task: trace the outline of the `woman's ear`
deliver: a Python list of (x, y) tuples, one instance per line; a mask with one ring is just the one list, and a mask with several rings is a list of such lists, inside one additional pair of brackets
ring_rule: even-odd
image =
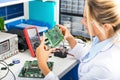
[(109, 24), (103, 24), (103, 27), (105, 31), (109, 31), (110, 30), (112, 26)]
[(103, 24), (103, 26), (102, 26), (105, 31), (106, 34), (108, 38), (112, 36), (114, 32), (113, 28), (111, 24)]

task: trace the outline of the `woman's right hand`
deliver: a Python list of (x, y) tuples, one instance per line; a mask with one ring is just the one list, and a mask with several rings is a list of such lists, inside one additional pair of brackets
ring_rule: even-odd
[(64, 36), (64, 39), (69, 40), (70, 37), (73, 37), (67, 28), (68, 27), (66, 27), (62, 25), (58, 24), (57, 26), (59, 27), (61, 31)]
[(67, 28), (68, 27), (66, 27), (62, 25), (58, 24), (57, 26), (59, 27), (64, 36), (64, 40), (65, 38), (68, 42), (71, 48), (73, 48), (76, 44), (77, 43), (73, 36), (72, 35)]

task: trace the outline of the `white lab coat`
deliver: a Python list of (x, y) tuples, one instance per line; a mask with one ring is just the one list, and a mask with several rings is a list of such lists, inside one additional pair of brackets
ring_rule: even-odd
[[(80, 64), (78, 70), (78, 74), (79, 80), (120, 80), (120, 47), (113, 43), (111, 43), (112, 38), (111, 38), (105, 42), (100, 42), (100, 44), (97, 43), (99, 43), (98, 37), (97, 39), (96, 37), (93, 41), (95, 44), (99, 44), (96, 46), (92, 49), (88, 48), (90, 47), (88, 46), (83, 45), (85, 44), (77, 43), (76, 46), (69, 52), (73, 55), (80, 61)], [(46, 76), (45, 76), (44, 80), (59, 80), (57, 76), (55, 75), (53, 75), (55, 74), (51, 72)], [(93, 54), (95, 55), (87, 55), (88, 53)], [(94, 47), (94, 44), (93, 45)], [(83, 54), (84, 53), (86, 54)]]

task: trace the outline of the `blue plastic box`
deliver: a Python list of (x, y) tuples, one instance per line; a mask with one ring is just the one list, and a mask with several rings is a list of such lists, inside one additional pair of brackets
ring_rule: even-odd
[(29, 1), (29, 19), (40, 21), (43, 21), (49, 23), (50, 27), (49, 25), (48, 29), (52, 29), (56, 24), (55, 14), (56, 16), (55, 11), (56, 2), (55, 1), (51, 1), (41, 2), (41, 0), (35, 0), (33, 1)]
[(39, 34), (41, 32), (43, 32), (47, 30), (49, 30), (47, 29), (51, 26), (47, 23), (41, 22), (34, 20), (30, 20), (20, 19), (15, 21), (14, 21), (6, 24), (6, 27), (8, 31), (16, 28), (22, 30), (26, 27), (32, 26), (36, 26), (38, 29)]

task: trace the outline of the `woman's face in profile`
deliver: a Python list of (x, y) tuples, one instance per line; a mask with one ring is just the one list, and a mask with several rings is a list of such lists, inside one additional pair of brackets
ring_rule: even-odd
[[(87, 21), (86, 12), (84, 7), (84, 16), (82, 20), (81, 21), (81, 22), (84, 26), (90, 36), (90, 28), (88, 28)], [(96, 35), (100, 32), (99, 31), (93, 22), (94, 21), (91, 21), (91, 25), (92, 27), (91, 32), (91, 36), (98, 36)]]
[[(87, 18), (84, 10), (84, 16), (82, 20), (81, 21), (81, 22), (84, 26), (90, 36), (90, 32), (88, 28), (87, 22)], [(94, 36), (94, 33), (92, 29), (92, 36)]]

